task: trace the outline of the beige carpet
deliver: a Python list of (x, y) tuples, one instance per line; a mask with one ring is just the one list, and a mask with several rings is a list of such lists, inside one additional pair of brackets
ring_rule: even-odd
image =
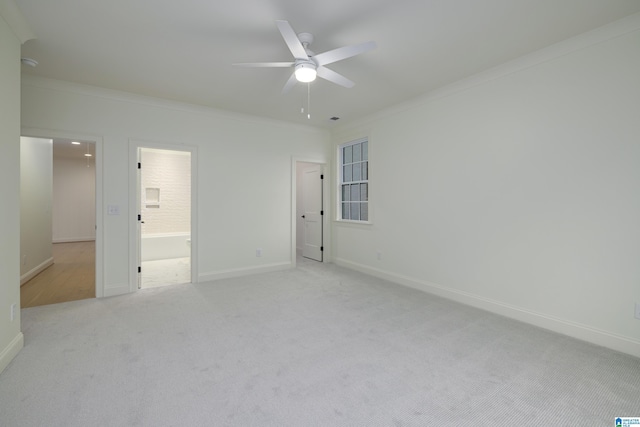
[(301, 259), (297, 269), (200, 284), (153, 288), (130, 295), (23, 309), (25, 347), (0, 376), (0, 426), (59, 426), (613, 426), (615, 416), (640, 416), (640, 359), (598, 347), (338, 267)]

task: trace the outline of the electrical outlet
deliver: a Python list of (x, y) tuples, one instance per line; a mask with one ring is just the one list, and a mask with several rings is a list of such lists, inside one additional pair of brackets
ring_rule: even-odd
[(10, 318), (11, 322), (13, 322), (15, 318), (16, 312), (16, 303), (12, 303), (14, 304), (11, 304), (10, 313)]
[(261, 257), (262, 255), (262, 248), (257, 248), (256, 251), (256, 257)]
[(639, 320), (640, 320), (640, 303), (635, 303), (635, 318)]

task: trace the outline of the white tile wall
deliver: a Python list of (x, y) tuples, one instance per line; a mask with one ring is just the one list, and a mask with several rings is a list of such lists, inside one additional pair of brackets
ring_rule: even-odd
[[(162, 150), (142, 149), (141, 155), (142, 171), (141, 179), (142, 189), (142, 213), (143, 217), (142, 234), (154, 234), (190, 232), (191, 163), (190, 153)], [(159, 207), (147, 207), (144, 200), (146, 188), (159, 188)]]

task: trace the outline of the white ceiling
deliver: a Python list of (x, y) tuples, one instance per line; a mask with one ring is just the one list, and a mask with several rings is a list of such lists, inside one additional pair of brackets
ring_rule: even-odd
[[(15, 0), (37, 38), (24, 43), (22, 55), (39, 61), (37, 68), (22, 66), (24, 73), (196, 104), (316, 126), (331, 127), (416, 97), (453, 82), (563, 40), (640, 11), (640, 0), (254, 0)], [(348, 45), (374, 40), (379, 45), (375, 50), (328, 66), (356, 82), (355, 88), (347, 89), (319, 79), (311, 85), (311, 121), (299, 111), (306, 102), (306, 85), (299, 84), (285, 96), (280, 93), (292, 70), (281, 68), (266, 69), (236, 68), (230, 64), (238, 62), (290, 61), (292, 57), (275, 24), (276, 19), (288, 20), (296, 32), (310, 32), (316, 37), (311, 49), (317, 53)], [(332, 116), (341, 117), (339, 122), (329, 121)]]

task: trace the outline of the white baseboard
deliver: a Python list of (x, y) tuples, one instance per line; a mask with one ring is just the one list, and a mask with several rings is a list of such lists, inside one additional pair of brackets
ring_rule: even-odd
[(333, 260), (335, 264), (358, 271), (396, 283), (458, 302), (546, 329), (584, 341), (635, 356), (640, 358), (640, 341), (601, 330), (585, 325), (511, 305), (465, 292), (451, 289), (429, 281), (423, 281), (378, 269), (338, 258)]
[(0, 374), (16, 356), (23, 347), (24, 345), (24, 336), (21, 331), (9, 344), (0, 354)]
[(198, 283), (223, 279), (243, 276), (261, 273), (286, 270), (292, 268), (292, 264), (289, 262), (284, 262), (282, 263), (276, 263), (265, 265), (233, 269), (219, 271), (201, 274), (198, 276)]
[(20, 285), (24, 284), (30, 280), (38, 274), (53, 264), (54, 262), (53, 258), (49, 258), (28, 272), (21, 276), (20, 281)]
[(125, 294), (130, 293), (130, 288), (128, 283), (124, 283), (126, 284), (117, 284), (112, 286), (106, 287), (105, 285), (103, 293), (103, 297), (108, 297), (121, 295)]
[(81, 242), (94, 241), (96, 240), (95, 236), (93, 237), (88, 237), (68, 238), (61, 238), (53, 239), (52, 243), (66, 243)]

